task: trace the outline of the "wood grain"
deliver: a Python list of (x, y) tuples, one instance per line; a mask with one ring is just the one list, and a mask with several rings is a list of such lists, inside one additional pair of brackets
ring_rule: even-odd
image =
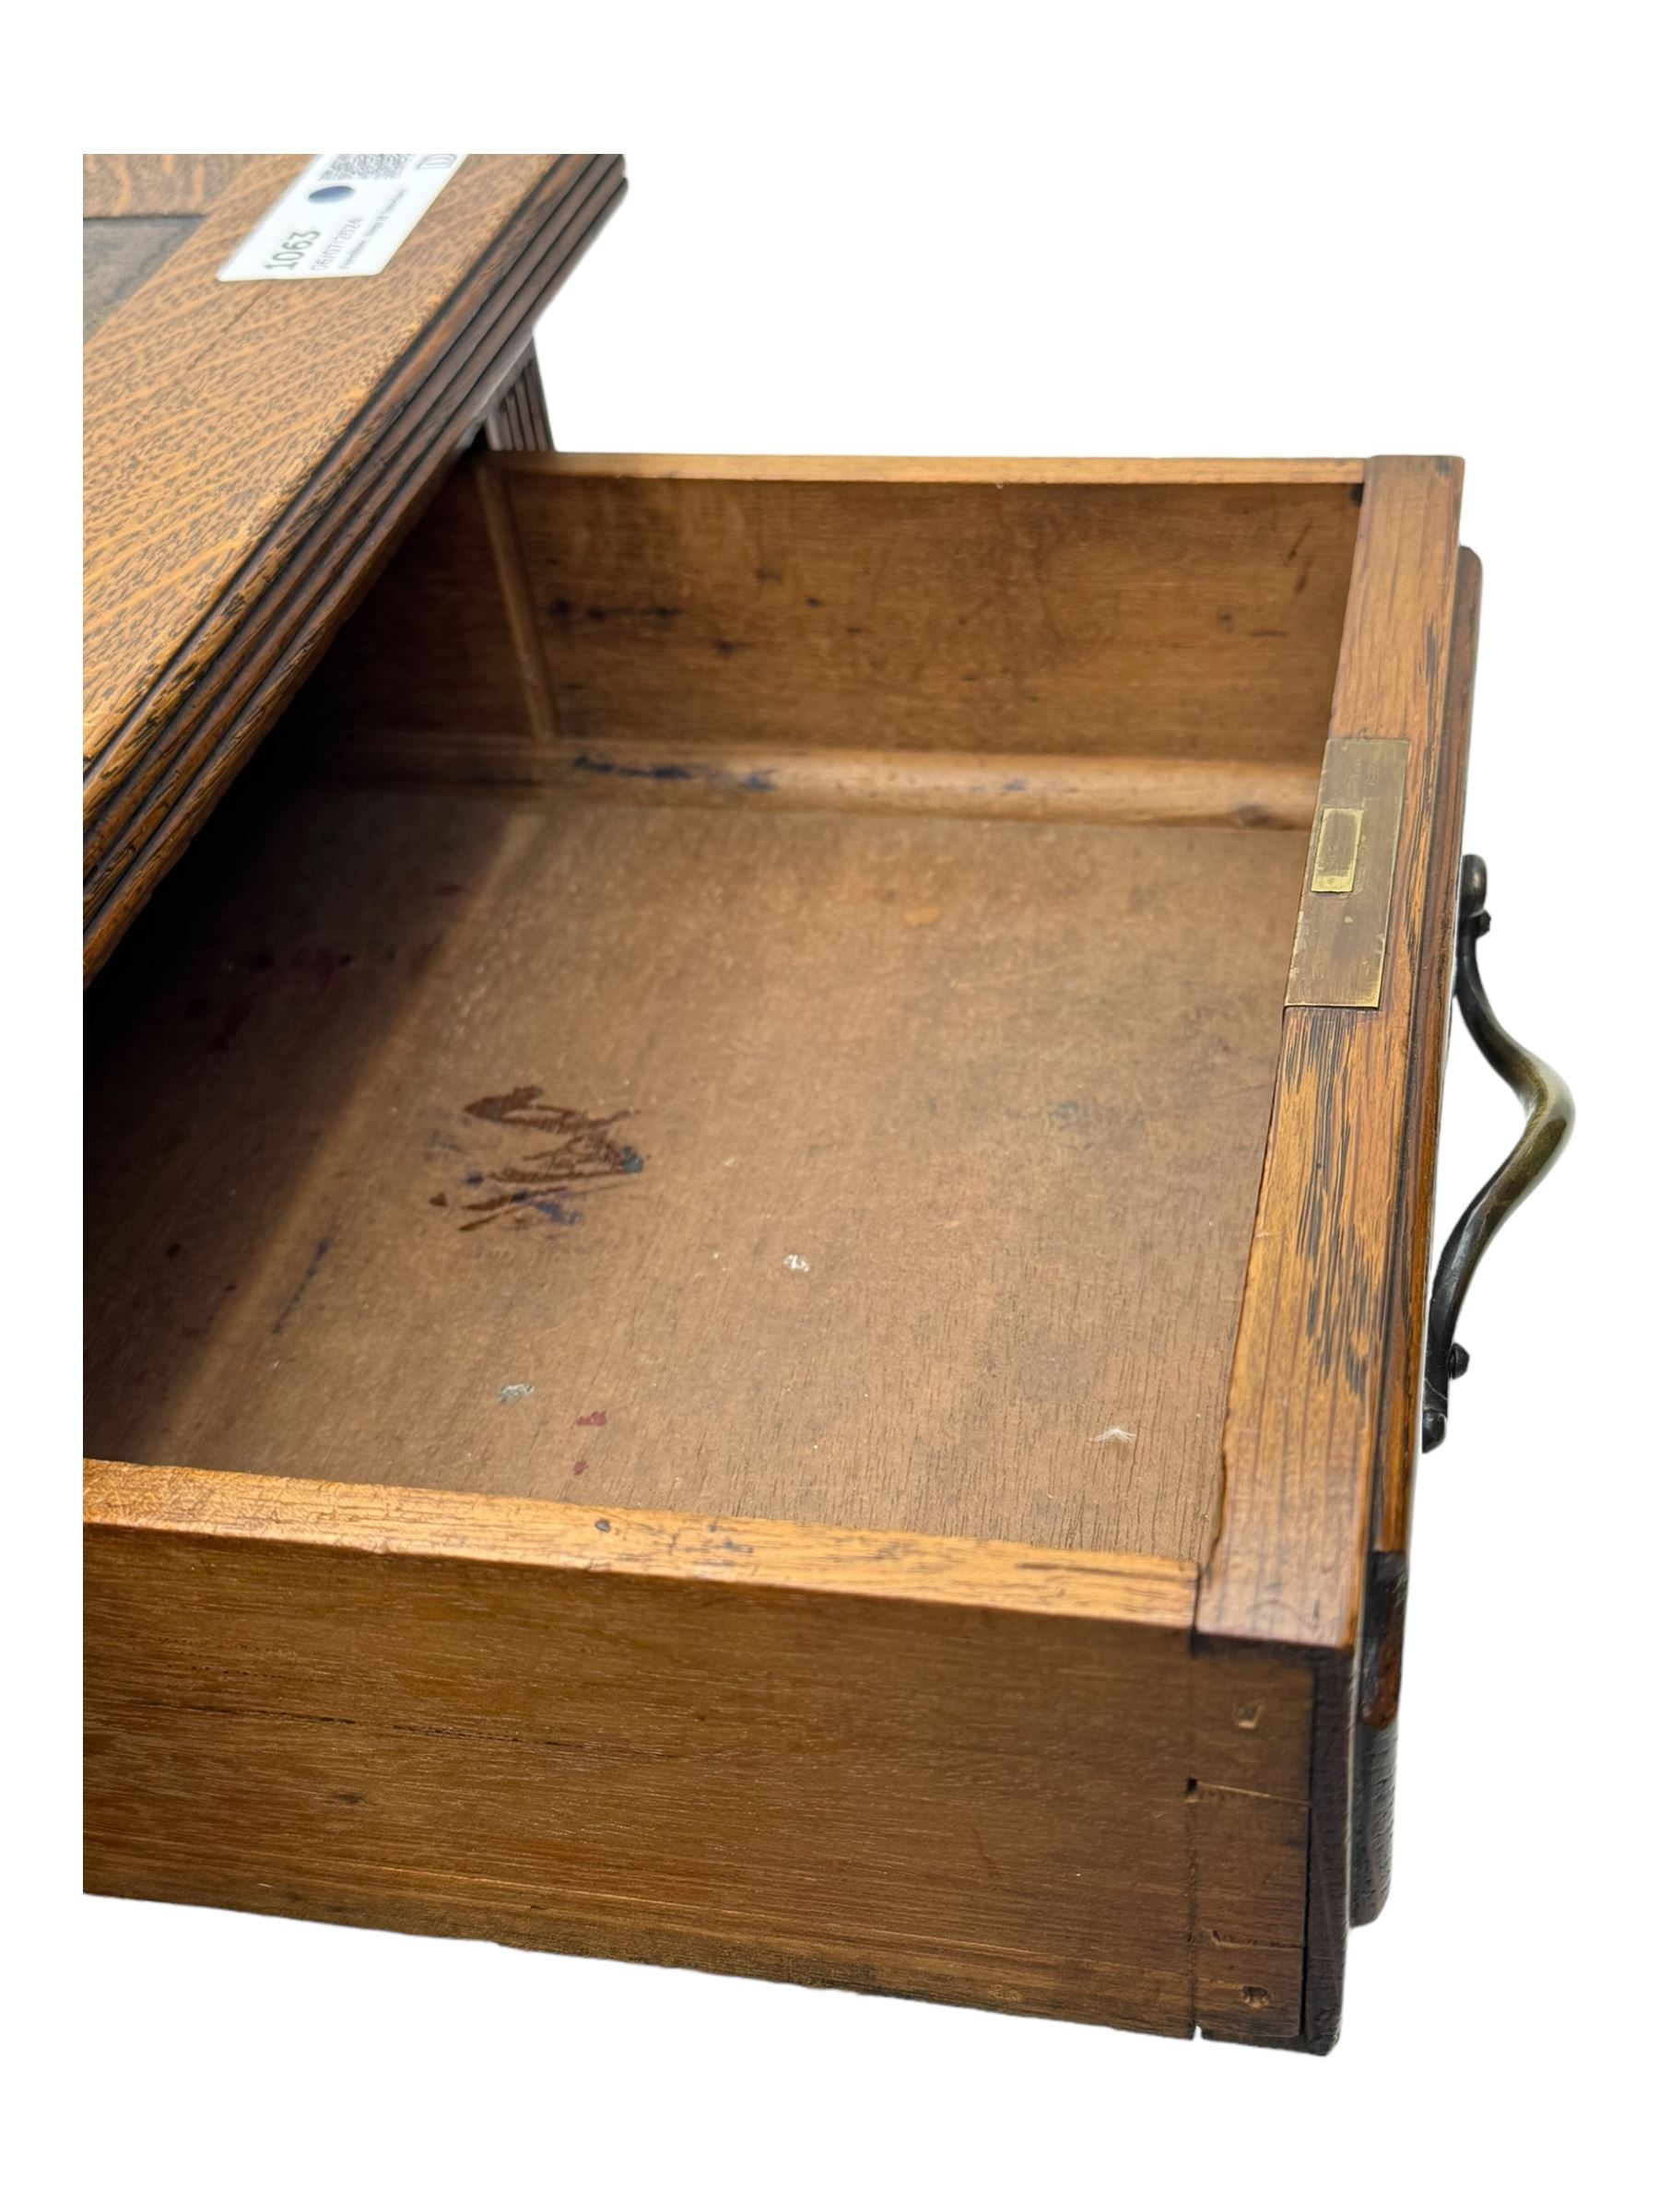
[[(877, 1532), (727, 1516), (714, 1519), (493, 1494), (484, 1497), (361, 1482), (346, 1484), (88, 1460), (83, 1502), (87, 1526), (248, 1540), (278, 1540), (391, 1556), (767, 1588), (806, 1594), (976, 1606), (1186, 1632), (1191, 1626), (1196, 1573), (1194, 1563), (1116, 1553), (1094, 1554), (888, 1530)], [(1208, 1760), (1218, 1772), (1227, 1738)]]
[[(515, 469), (479, 456), (461, 470), (320, 673), (307, 705), (336, 766), (349, 773), (506, 787), (587, 787), (603, 777), (616, 796), (665, 803), (864, 808), (1106, 821), (1301, 826), (1310, 820), (1319, 758), (1312, 739), (1298, 753), (1277, 714), (1281, 672), (1263, 677), (1274, 696), (1246, 706), (1241, 755), (1226, 752), (1240, 715), (1217, 710), (1176, 634), (1213, 624), (1187, 535), (1205, 529), (1210, 487), (1156, 486), (1145, 573), (1134, 583), (1134, 515), (1114, 567), (1088, 553), (1093, 500), (1123, 493), (1067, 486), (1043, 492), (1049, 541), (1028, 572), (994, 596), (1008, 653), (1037, 669), (1012, 710), (1000, 695), (964, 709), (968, 686), (935, 676), (962, 647), (959, 589), (972, 569), (977, 591), (1018, 559), (1018, 519), (962, 465), (977, 522), (950, 520), (960, 485), (929, 489), (947, 503), (910, 547), (902, 666), (878, 633), (848, 678), (891, 694), (857, 722), (825, 680), (825, 642), (813, 623), (775, 625), (771, 658), (731, 688), (666, 634), (688, 618), (713, 631), (724, 626), (709, 604), (726, 592), (760, 604), (778, 593), (779, 559), (854, 559), (865, 540), (904, 535), (891, 485), (852, 480), (816, 487), (797, 512), (793, 479), (761, 488), (762, 504), (788, 492), (791, 506), (750, 517), (772, 551), (735, 576), (717, 533), (704, 541), (686, 518), (672, 601), (663, 601), (659, 550), (639, 535), (594, 552), (594, 517), (569, 500), (566, 478), (524, 490)], [(1249, 671), (1290, 635), (1265, 618), (1264, 593), (1303, 602), (1314, 552), (1303, 531), (1255, 549), (1271, 572), (1266, 585), (1234, 577), (1230, 625), (1274, 631), (1219, 650)], [(544, 532), (573, 531), (567, 559), (609, 594), (559, 618), (575, 641), (547, 641), (547, 601), (525, 559), (524, 513)], [(1099, 692), (1052, 700), (1045, 659), (1057, 653), (1054, 611), (1075, 599), (1082, 662), (1066, 677), (1074, 691), (1092, 672)], [(1340, 582), (1351, 556), (1352, 510), (1341, 487), (1318, 526), (1332, 533), (1330, 574)], [(1324, 692), (1303, 710), (1310, 728), (1324, 728), (1341, 610), (1325, 608)], [(670, 512), (712, 488), (667, 477), (649, 483)], [(1145, 711), (1155, 747), (1179, 724), (1193, 749), (1131, 750)], [(1157, 677), (1152, 710), (1136, 704), (1148, 666)], [(510, 662), (520, 670), (519, 700), (501, 690)], [(1265, 717), (1270, 753), (1252, 752)], [(617, 629), (603, 649), (584, 634)], [(724, 662), (748, 650), (726, 638)], [(1280, 554), (1298, 547), (1282, 582)]]
[(1193, 1793), (1195, 1833), (1194, 1943), (1195, 2007), (1204, 2032), (1219, 2040), (1297, 2041), (1301, 2035), (1308, 1811), (1304, 1799), (1203, 1783)]
[[(486, 455), (478, 455), (470, 473), (470, 484), (485, 523), (490, 559), (454, 592), (457, 600), (477, 602), (481, 596), (504, 614), (521, 706), (518, 722), (536, 741), (537, 754), (554, 744), (556, 734), (551, 691), (514, 509), (503, 476)], [(373, 725), (359, 720), (356, 700), (335, 700), (334, 750), (349, 774), (353, 757), (371, 736)], [(471, 771), (470, 754), (480, 726), (473, 708), (465, 700), (458, 702), (461, 723), (445, 730), (445, 740)], [(421, 669), (410, 666), (406, 652), (403, 669), (391, 687), (394, 697), (406, 698), (422, 680)], [(453, 571), (453, 549), (442, 543), (435, 559), (411, 561), (408, 567)], [(366, 641), (354, 638), (353, 665), (362, 661)], [(387, 635), (383, 627), (366, 644), (370, 653)], [(389, 608), (389, 619), (396, 625), (401, 609)], [(477, 616), (464, 623), (469, 631), (479, 626)], [(399, 712), (400, 735), (410, 725)], [(452, 650), (446, 645), (441, 653), (447, 662)]]
[[(672, 1961), (1323, 2051), (1338, 2030), (1347, 1921), (1381, 1900), (1392, 1729), (1478, 570), (1456, 550), (1457, 465), (1371, 463), (1355, 538), (1352, 465), (888, 463), (500, 453), (445, 486), (247, 786), (124, 948), (94, 1000), (88, 1059), (88, 1437), (112, 1454), (256, 1469), (95, 1465), (88, 1470), (88, 1881), (106, 1889)], [(1308, 703), (1324, 653), (1331, 735), (1406, 744), (1406, 800), (1379, 1007), (1282, 1008), (1322, 725)], [(496, 352), (487, 443), (537, 434), (519, 349)], [(947, 696), (964, 631), (1002, 647), (994, 712)], [(1285, 638), (1211, 638), (1229, 560), (1241, 608), (1288, 608)], [(832, 577), (865, 637), (826, 646), (806, 622)], [(418, 788), (292, 782), (308, 751)]]
[(241, 818), (211, 898), (181, 890), (171, 951), (152, 936), (92, 1025), (89, 1057), (88, 1436), (108, 1455), (668, 1508), (1200, 1557), (1212, 1534), (1221, 1418), (1277, 1051), (1279, 1004), (1305, 839), (1294, 830), (1133, 830), (861, 814), (703, 812), (324, 789)]
[(607, 453), (559, 453), (545, 464), (544, 474), (663, 479), (767, 482), (1025, 485), (1225, 485), (1230, 486), (1363, 485), (1366, 464), (1358, 459), (1216, 459), (1028, 457)]
[(402, 740), (419, 752), (428, 742), (453, 754), (459, 738), (484, 750), (500, 739), (532, 750), (531, 681), (540, 666), (538, 651), (526, 670), (512, 613), (514, 567), (500, 566), (496, 539), (505, 508), (486, 506), (486, 477), (474, 453), (463, 458), (436, 488), (429, 505), (317, 665), (295, 714), (329, 757), (349, 770), (351, 753), (378, 774), (383, 764), (371, 758), (378, 740), (388, 753)]
[(1386, 458), (1370, 465), (1332, 722), (1333, 735), (1406, 739), (1409, 753), (1389, 950), (1377, 1009), (1291, 1007), (1285, 1010), (1283, 1050), (1227, 1416), (1225, 1501), (1218, 1541), (1205, 1572), (1199, 1620), (1206, 1631), (1354, 1651), (1385, 1411), (1382, 1394), (1411, 1056), (1424, 1044), (1418, 971), (1448, 928), (1443, 880), (1430, 882), (1436, 794), (1445, 759), (1444, 730), (1453, 641), (1461, 464)]
[[(557, 740), (528, 747), (520, 736), (464, 728), (418, 733), (407, 727), (371, 732), (339, 718), (340, 694), (332, 688), (327, 705), (331, 771), (345, 777), (433, 787), (453, 783), (607, 799), (653, 806), (720, 806), (758, 813), (807, 809), (1106, 824), (1123, 827), (1172, 826), (1287, 830), (1310, 826), (1319, 782), (1317, 768), (1294, 762), (1124, 756), (1054, 755), (752, 747), (678, 740), (587, 747)], [(522, 658), (534, 721), (542, 697), (535, 655)], [(419, 690), (418, 667), (406, 666), (396, 690)], [(370, 677), (362, 688), (384, 694), (383, 679)], [(449, 641), (442, 658), (453, 666), (456, 641)], [(438, 701), (429, 693), (423, 712), (433, 714)]]
[(100, 962), (298, 682), (453, 455), (512, 380), (536, 312), (621, 194), (620, 163), (596, 157), (470, 157), (383, 275), (368, 285), (222, 287), (215, 271), (299, 164), (289, 157), (250, 161), (198, 230), (100, 329), (87, 350), (87, 720), (89, 969)]
[(1347, 1928), (1356, 1904), (1370, 1908), (1375, 1879), (1367, 1861), (1354, 1888), (1356, 1728), (1369, 1547), (1378, 1496), (1394, 1477), (1384, 1454), (1400, 1433), (1398, 1398), (1416, 1362), (1397, 1356), (1401, 1179), (1424, 1105), (1415, 1068), (1442, 1048), (1446, 1013), (1421, 977), (1450, 929), (1454, 883), (1445, 865), (1441, 778), (1462, 779), (1459, 649), (1457, 519), (1463, 471), (1454, 460), (1385, 458), (1370, 465), (1332, 724), (1332, 735), (1406, 740), (1408, 761), (1387, 955), (1377, 1008), (1289, 1007), (1224, 1432), (1224, 1486), (1219, 1537), (1200, 1578), (1199, 1632), (1317, 1651), (1309, 1831), (1303, 2033), (1310, 2049), (1328, 2049), (1339, 2027)]
[(493, 461), (507, 485), (541, 642), (555, 735), (583, 749), (676, 737), (732, 747), (1203, 756), (1316, 763), (1325, 739), (1357, 513), (1347, 484), (998, 483), (971, 470), (957, 480), (820, 478), (810, 462), (787, 477), (618, 474), (571, 455), (500, 455)]
[[(96, 759), (188, 636), (214, 612), (229, 568), (261, 548), (295, 497), (324, 464), (379, 383), (394, 368), (547, 172), (546, 159), (532, 155), (466, 162), (379, 278), (328, 286), (218, 286), (216, 271), (301, 167), (301, 156), (267, 156), (247, 164), (183, 253), (100, 334), (86, 356), (85, 504), (93, 533), (87, 558), (86, 725), (88, 757)], [(280, 384), (283, 405), (268, 404)]]
[(215, 206), (241, 169), (257, 157), (243, 155), (181, 155), (88, 154), (83, 156), (83, 217), (88, 218), (137, 218), (205, 215)]
[(1353, 1919), (1358, 1925), (1376, 1919), (1386, 1902), (1392, 1877), (1394, 1790), (1408, 1579), (1406, 1556), (1419, 1443), (1425, 1326), (1432, 1266), (1435, 1174), (1448, 1028), (1451, 1020), (1457, 894), (1481, 588), (1479, 559), (1466, 547), (1460, 550), (1448, 694), (1428, 875), (1429, 911), (1446, 917), (1439, 935), (1426, 929), (1418, 975), (1390, 1291), (1391, 1320), (1384, 1350), (1381, 1394), (1382, 1413), (1371, 1555), (1368, 1568), (1355, 1753)]
[(485, 420), (485, 438), (489, 449), (495, 451), (549, 451), (553, 445), (549, 417), (537, 360), (533, 348), (527, 354), (502, 397)]
[(543, 297), (593, 233), (593, 197), (604, 189), (602, 181), (576, 193), (496, 301), (466, 320), (460, 340), (406, 403), (377, 452), (295, 547), (280, 588), (268, 593), (256, 611), (245, 612), (163, 733), (136, 737), (92, 773), (88, 786), (93, 809), (85, 838), (88, 872), (83, 900), (91, 918), (116, 899), (129, 901), (153, 883), (156, 841), (175, 847), (251, 740), (265, 725), (415, 512), (434, 480), (432, 441), (464, 441), (510, 377), (527, 302)]
[(1426, 912), (1417, 971), (1417, 999), (1412, 1017), (1400, 1182), (1394, 1214), (1394, 1253), (1390, 1291), (1392, 1313), (1381, 1394), (1384, 1425), (1380, 1441), (1374, 1545), (1381, 1553), (1405, 1553), (1409, 1540), (1411, 1501), (1420, 1439), (1420, 1403), (1429, 1288), (1435, 1257), (1433, 1240), (1436, 1171), (1444, 1072), (1453, 1007), (1453, 965), (1465, 801), (1477, 662), (1482, 580), (1479, 559), (1469, 548), (1458, 553), (1455, 604), (1442, 733), (1434, 781), (1432, 829), (1426, 865)]
[(666, 1529), (620, 1533), (621, 1563), (589, 1560), (619, 1534), (542, 1504), (513, 1507), (507, 1547), (477, 1502), (193, 1474), (91, 1466), (87, 1563), (88, 1885), (95, 1888), (765, 1974), (1182, 2034), (1240, 2015), (1258, 2034), (1292, 2040), (1277, 2008), (1300, 1972), (1292, 1929), (1300, 1794), (1306, 1771), (1307, 1677), (1293, 1663), (1249, 1653), (1195, 1659), (1179, 1620), (1181, 1578), (1156, 1570), (1151, 1617), (1115, 1617), (1135, 1579), (1113, 1564), (1091, 1585), (1071, 1562), (1041, 1561), (1075, 1585), (1065, 1610), (986, 1605), (982, 1546), (965, 1585), (918, 1596), (872, 1557), (884, 1594), (823, 1582), (820, 1547), (846, 1548), (836, 1532), (781, 1533), (808, 1562), (805, 1587), (775, 1562), (665, 1570)]

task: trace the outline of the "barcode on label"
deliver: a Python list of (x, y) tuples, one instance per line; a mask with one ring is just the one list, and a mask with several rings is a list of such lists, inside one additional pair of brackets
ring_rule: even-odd
[(335, 156), (319, 181), (324, 183), (362, 180), (395, 181), (401, 177), (413, 157), (406, 153), (389, 154), (344, 154)]

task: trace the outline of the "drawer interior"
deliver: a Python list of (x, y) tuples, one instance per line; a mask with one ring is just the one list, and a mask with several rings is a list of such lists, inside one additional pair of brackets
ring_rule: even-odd
[(87, 1449), (111, 1458), (1198, 1558), (1214, 1534), (1226, 1392), (1278, 1051), (1281, 1007), (1352, 556), (1358, 501), (1347, 478), (1252, 484), (884, 480), (879, 474), (496, 456), (453, 483), (88, 995)]

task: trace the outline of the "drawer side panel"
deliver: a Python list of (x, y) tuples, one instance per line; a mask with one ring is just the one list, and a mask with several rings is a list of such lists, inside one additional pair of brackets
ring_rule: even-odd
[(90, 1527), (87, 1552), (87, 1885), (93, 1889), (866, 1989), (1180, 2034), (1243, 2006), (1245, 2034), (1293, 2035), (1307, 1720), (1300, 1677), (1267, 1659), (1195, 1660), (1181, 1627), (994, 1607), (115, 1525)]

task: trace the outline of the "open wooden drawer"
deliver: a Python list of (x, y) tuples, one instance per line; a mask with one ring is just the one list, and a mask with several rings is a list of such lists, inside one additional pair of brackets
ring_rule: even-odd
[(487, 454), (457, 473), (88, 998), (88, 1886), (101, 1889), (747, 1971), (1135, 2026), (1324, 2049), (1335, 2035), (1347, 1923), (1381, 1901), (1368, 1728), (1393, 1715), (1478, 581), (1457, 540), (1458, 465), (710, 461)]

